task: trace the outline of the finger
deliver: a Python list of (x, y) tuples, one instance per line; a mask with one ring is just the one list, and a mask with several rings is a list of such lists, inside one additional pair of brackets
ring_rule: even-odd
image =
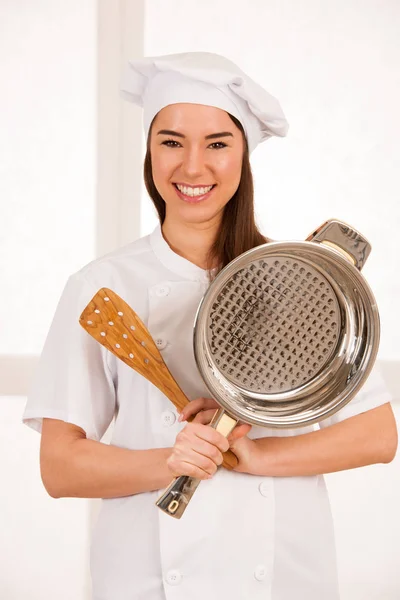
[(229, 448), (229, 444), (225, 436), (210, 426), (200, 423), (190, 422), (178, 434), (174, 445), (178, 445), (182, 444), (187, 447), (192, 447), (195, 438), (197, 437), (217, 447), (222, 452), (226, 452)]
[(235, 428), (230, 434), (228, 437), (228, 440), (230, 444), (245, 436), (249, 433), (251, 429), (251, 425), (246, 424), (242, 424), (235, 427)]
[(216, 408), (219, 406), (216, 401), (210, 398), (205, 398), (201, 397), (203, 398), (198, 398), (192, 401), (186, 406), (182, 410), (179, 417), (178, 421), (181, 422), (188, 419), (189, 417), (198, 413), (199, 411), (207, 409)]
[(211, 461), (217, 466), (221, 465), (223, 461), (222, 454), (218, 447), (198, 437), (195, 436), (189, 440), (183, 440), (176, 443), (175, 450), (175, 455), (182, 460), (187, 460), (188, 455), (193, 458), (193, 453), (196, 453), (196, 457), (199, 461), (199, 465), (205, 468), (204, 463), (210, 461)]
[(191, 401), (188, 405), (183, 408), (181, 412), (178, 421), (182, 421), (186, 420), (193, 415), (197, 414), (197, 413), (205, 408), (206, 398), (198, 398)]
[(191, 427), (191, 433), (215, 446), (222, 452), (226, 452), (229, 448), (229, 443), (225, 436), (213, 428), (208, 425), (193, 422), (187, 426), (187, 428)]
[(216, 459), (198, 452), (193, 449), (192, 459), (190, 462), (196, 466), (200, 468), (207, 473), (213, 476), (222, 462), (222, 454), (218, 451), (219, 455), (215, 454), (212, 456), (220, 456), (217, 461)]
[(177, 448), (171, 455), (168, 460), (167, 463), (170, 470), (176, 476), (182, 475), (199, 476), (199, 474), (194, 474), (193, 469), (200, 470), (207, 475), (214, 475), (218, 467), (216, 463), (208, 457), (192, 449), (186, 449), (182, 452)]
[(215, 415), (216, 409), (212, 409), (210, 410), (203, 410), (201, 411), (194, 417), (193, 422), (205, 424), (203, 425), (209, 425)]
[(191, 463), (183, 461), (181, 467), (180, 471), (183, 471), (179, 474), (192, 477), (203, 480), (211, 479), (214, 475)]

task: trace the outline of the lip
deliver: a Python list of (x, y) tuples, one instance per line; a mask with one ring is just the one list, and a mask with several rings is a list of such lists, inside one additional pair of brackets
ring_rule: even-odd
[(179, 185), (182, 187), (196, 188), (197, 187), (208, 187), (211, 185), (217, 185), (215, 184), (209, 184), (211, 183), (205, 184), (198, 184), (194, 185), (183, 183), (185, 182), (181, 182), (177, 181), (179, 182), (173, 182), (174, 185)]
[[(183, 194), (182, 194), (176, 186), (176, 184), (172, 184), (179, 198), (188, 203), (192, 204), (196, 204), (207, 199), (213, 192), (216, 186), (214, 183), (214, 186), (210, 191), (203, 195), (190, 197)], [(206, 186), (194, 186), (197, 187), (208, 187)], [(189, 187), (194, 187), (192, 186), (186, 186)], [(180, 182), (179, 185), (181, 185)]]

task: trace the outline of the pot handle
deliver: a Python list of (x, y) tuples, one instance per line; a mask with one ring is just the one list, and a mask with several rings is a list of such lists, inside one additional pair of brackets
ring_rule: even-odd
[(307, 237), (305, 241), (310, 241), (324, 244), (339, 252), (359, 270), (361, 271), (371, 251), (371, 246), (366, 238), (351, 226), (343, 222), (336, 219), (329, 219), (320, 226)]

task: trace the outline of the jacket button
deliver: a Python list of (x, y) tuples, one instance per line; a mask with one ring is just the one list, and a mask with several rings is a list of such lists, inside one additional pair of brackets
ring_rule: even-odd
[(176, 420), (176, 416), (174, 412), (170, 411), (164, 411), (161, 416), (162, 424), (166, 427), (172, 426), (175, 422)]
[(254, 572), (254, 576), (256, 579), (256, 580), (260, 581), (264, 580), (267, 574), (267, 570), (265, 566), (263, 565), (258, 565), (255, 570)]
[(163, 350), (167, 345), (167, 341), (166, 340), (162, 338), (158, 338), (157, 340), (156, 338), (156, 345), (159, 350)]
[(270, 487), (268, 483), (269, 482), (264, 481), (258, 485), (260, 494), (266, 497), (269, 495), (270, 491)]
[(158, 287), (157, 287), (155, 291), (155, 292), (158, 297), (164, 297), (169, 295), (170, 291), (170, 287), (167, 285), (162, 285)]
[(173, 585), (179, 585), (182, 579), (182, 577), (179, 571), (177, 570), (171, 570), (167, 572), (166, 576), (166, 580), (168, 584)]

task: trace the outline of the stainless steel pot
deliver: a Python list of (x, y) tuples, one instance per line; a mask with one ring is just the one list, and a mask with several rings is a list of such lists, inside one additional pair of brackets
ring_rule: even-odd
[[(363, 386), (371, 370), (378, 352), (380, 329), (378, 311), (373, 293), (360, 272), (370, 252), (370, 244), (360, 233), (345, 223), (333, 219), (324, 223), (304, 241), (271, 242), (247, 251), (225, 267), (211, 284), (200, 304), (194, 325), (194, 353), (199, 370), (211, 395), (222, 406), (211, 425), (227, 436), (239, 420), (250, 424), (279, 428), (301, 427), (321, 421), (344, 407)], [(157, 506), (177, 519), (182, 515), (199, 481), (183, 476), (175, 480), (157, 502)]]

